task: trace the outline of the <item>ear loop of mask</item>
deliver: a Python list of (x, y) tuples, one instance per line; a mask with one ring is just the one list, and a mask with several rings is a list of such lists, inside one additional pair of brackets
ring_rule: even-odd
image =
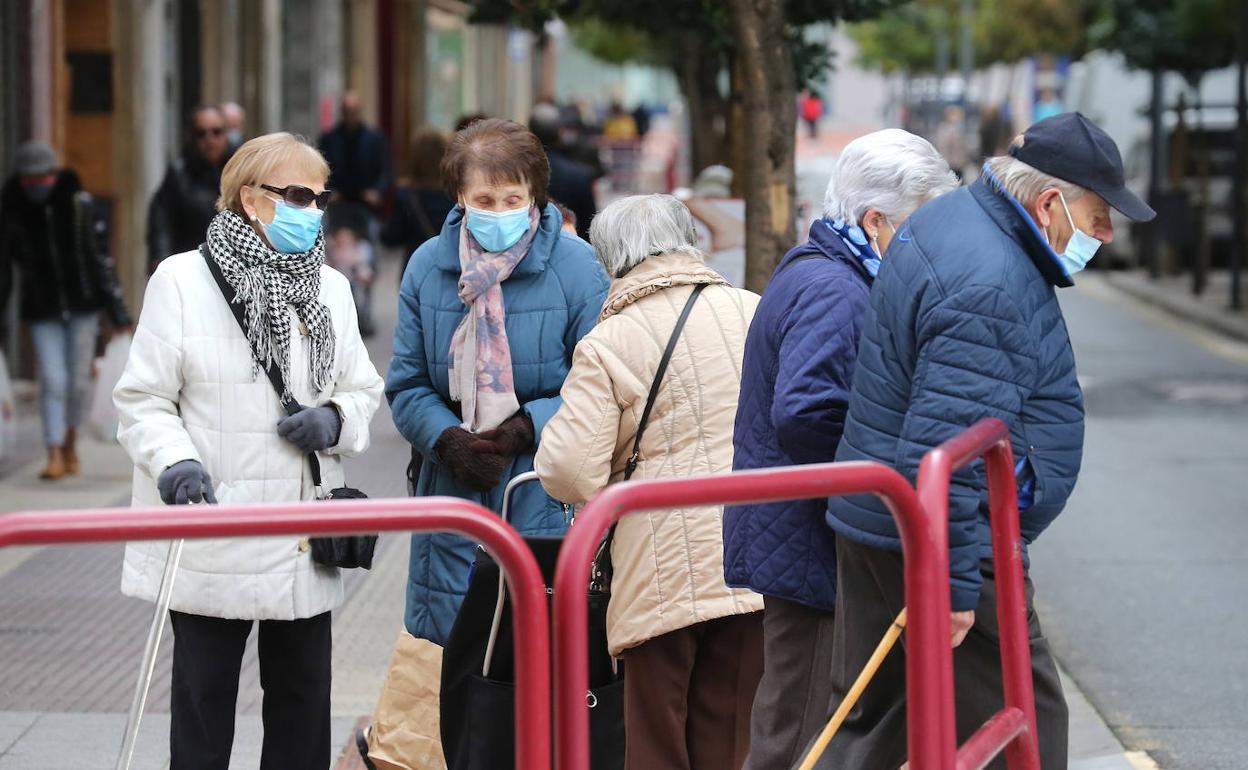
[[(1061, 190), (1057, 190), (1059, 194), (1059, 198), (1063, 206), (1064, 212), (1066, 215), (1072, 231), (1071, 237), (1073, 238), (1075, 231), (1078, 230), (1074, 222), (1067, 203)], [(1053, 252), (1057, 253), (1056, 247), (1053, 243), (1049, 231), (1049, 227), (1045, 225), (1044, 232), (1048, 244)]]
[[(876, 256), (882, 258), (883, 256), (878, 241), (878, 229), (876, 235), (873, 235), (871, 239), (871, 245), (875, 252)], [(897, 230), (892, 224), (888, 217), (884, 215), (884, 221), (893, 231), (894, 238), (896, 236)]]

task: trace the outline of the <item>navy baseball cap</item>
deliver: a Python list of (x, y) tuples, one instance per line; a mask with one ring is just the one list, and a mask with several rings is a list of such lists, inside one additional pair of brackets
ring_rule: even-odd
[(1096, 193), (1111, 206), (1132, 220), (1145, 223), (1156, 217), (1156, 212), (1126, 187), (1124, 167), (1119, 150), (1110, 136), (1079, 112), (1069, 112), (1056, 115), (1037, 122), (1025, 131), (1022, 145), (1010, 147), (1009, 154), (1040, 171)]

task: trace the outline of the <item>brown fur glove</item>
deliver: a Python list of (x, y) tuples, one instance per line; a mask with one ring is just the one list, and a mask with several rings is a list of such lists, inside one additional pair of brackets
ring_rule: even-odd
[(530, 449), (533, 445), (535, 437), (534, 427), (531, 419), (527, 414), (520, 412), (505, 421), (497, 428), (476, 434), (470, 448), (478, 454), (495, 454), (504, 456), (510, 459)]
[(477, 436), (459, 427), (450, 427), (442, 433), (435, 445), (435, 453), (439, 462), (449, 466), (456, 478), (464, 485), (477, 492), (488, 492), (500, 483), (503, 473), (510, 461), (510, 457), (501, 455), (475, 452), (471, 445), (477, 441)]

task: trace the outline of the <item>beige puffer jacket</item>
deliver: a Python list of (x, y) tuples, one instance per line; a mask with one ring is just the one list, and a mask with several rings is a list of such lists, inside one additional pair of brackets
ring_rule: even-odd
[[(544, 429), (534, 464), (550, 496), (577, 505), (622, 478), (655, 372), (681, 311), (696, 284), (710, 284), (696, 302), (670, 363), (641, 444), (641, 459), (634, 480), (730, 472), (733, 458), (733, 435), (745, 339), (759, 296), (733, 287), (694, 256), (673, 253), (652, 257), (613, 283), (598, 325), (577, 345), (571, 370), (562, 390), (563, 406)], [(608, 616), (608, 640), (613, 655), (663, 634), (720, 617), (762, 610), (762, 597), (749, 591), (727, 588), (723, 574), (722, 507), (635, 513), (619, 524), (612, 549), (614, 572)]]

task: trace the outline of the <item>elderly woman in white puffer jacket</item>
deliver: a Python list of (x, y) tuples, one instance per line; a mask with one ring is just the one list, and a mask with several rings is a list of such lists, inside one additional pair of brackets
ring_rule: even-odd
[[(306, 453), (317, 452), (326, 490), (345, 485), (340, 457), (361, 454), (369, 444), (369, 423), (379, 404), (383, 384), (361, 340), (349, 285), (342, 275), (325, 266), (320, 223), (329, 168), (317, 150), (289, 134), (271, 134), (244, 143), (223, 170), (219, 213), (209, 226), (204, 249), (164, 259), (150, 280), (128, 363), (113, 395), (120, 414), (119, 439), (134, 462), (133, 505), (285, 502), (316, 499)], [(186, 542), (175, 582), (170, 612), (175, 639), (171, 704), (171, 769), (224, 770), (229, 766), (242, 653), (254, 622), (259, 620), (260, 677), (264, 689), (262, 769), (327, 767), (330, 760), (330, 612), (344, 600), (339, 569), (314, 563), (306, 538), (276, 537)], [(135, 542), (126, 548), (121, 590), (128, 595), (155, 600), (168, 544)], [(290, 396), (307, 408), (288, 417), (264, 370), (271, 363), (281, 371)], [(209, 260), (242, 305), (249, 330), (243, 332), (212, 272)]]
[[(579, 342), (562, 393), (563, 405), (547, 425), (534, 464), (550, 496), (577, 505), (624, 476), (652, 382), (681, 312), (700, 286), (664, 377), (642, 440), (634, 479), (674, 478), (731, 471), (733, 456), (733, 435), (745, 339), (759, 296), (733, 287), (707, 265), (697, 248), (693, 216), (683, 204), (667, 194), (628, 197), (608, 205), (591, 223), (591, 241), (613, 281), (598, 324)], [(750, 711), (762, 668), (762, 597), (747, 590), (728, 588), (724, 578), (721, 505), (702, 508), (635, 513), (619, 522), (612, 546), (613, 573), (607, 623), (610, 652), (625, 660), (626, 768), (633, 770), (672, 767), (721, 770), (740, 768), (748, 751)]]

